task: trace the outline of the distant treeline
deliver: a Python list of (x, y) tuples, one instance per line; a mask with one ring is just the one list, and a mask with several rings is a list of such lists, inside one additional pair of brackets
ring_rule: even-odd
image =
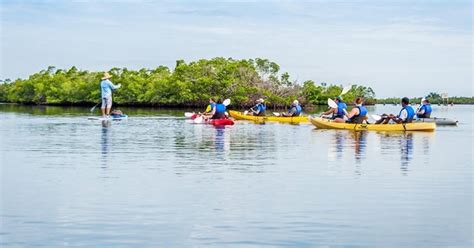
[[(435, 92), (431, 92), (424, 98), (428, 99), (432, 104), (474, 104), (474, 97), (457, 97), (459, 96), (454, 97), (442, 98), (441, 94)], [(386, 98), (384, 99), (377, 99), (376, 103), (383, 104), (399, 104), (401, 100), (400, 98)], [(422, 98), (418, 98), (411, 98), (410, 101), (412, 103), (420, 103)]]
[[(109, 72), (112, 76), (111, 81), (115, 84), (122, 84), (121, 88), (114, 93), (114, 102), (123, 105), (162, 106), (205, 106), (210, 98), (231, 98), (233, 107), (252, 106), (257, 98), (264, 98), (270, 107), (281, 107), (288, 106), (294, 99), (298, 99), (303, 105), (319, 105), (326, 104), (327, 98), (336, 96), (343, 90), (341, 85), (318, 85), (309, 80), (300, 84), (290, 78), (288, 72), (280, 73), (280, 65), (265, 59), (258, 59), (239, 60), (218, 57), (209, 60), (204, 59), (188, 63), (182, 60), (176, 61), (176, 66), (173, 71), (164, 65), (153, 69), (130, 70), (126, 68), (112, 68)], [(0, 102), (36, 104), (76, 105), (97, 103), (100, 99), (99, 83), (103, 73), (80, 70), (75, 67), (65, 70), (50, 66), (46, 69), (32, 75), (26, 79), (6, 80), (0, 85)], [(375, 92), (369, 87), (354, 85), (351, 90), (344, 97), (346, 101), (350, 102), (356, 97), (364, 97), (367, 104), (375, 104)]]

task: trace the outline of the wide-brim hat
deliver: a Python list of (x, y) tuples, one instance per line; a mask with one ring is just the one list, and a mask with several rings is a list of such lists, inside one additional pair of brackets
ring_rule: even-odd
[(108, 72), (105, 72), (102, 78), (102, 80), (108, 79), (112, 77)]
[(258, 99), (257, 98), (256, 102), (263, 103), (264, 101), (264, 99), (262, 98)]
[(293, 103), (295, 105), (299, 104), (299, 101), (298, 100), (294, 100)]

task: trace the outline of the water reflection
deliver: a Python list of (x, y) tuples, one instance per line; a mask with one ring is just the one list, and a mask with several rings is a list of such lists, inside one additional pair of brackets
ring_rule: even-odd
[(109, 120), (104, 120), (100, 122), (102, 126), (101, 131), (101, 155), (102, 155), (101, 159), (102, 163), (101, 168), (106, 168), (107, 166), (109, 150), (110, 150), (109, 144), (110, 139), (109, 132), (111, 128), (111, 121)]
[(367, 144), (367, 132), (347, 131), (334, 131), (335, 150), (336, 154), (336, 158), (339, 160), (343, 159), (344, 151), (345, 147), (354, 148), (354, 156), (357, 163), (360, 163), (361, 160), (365, 158), (365, 152)]
[(354, 144), (354, 148), (355, 154), (354, 152), (355, 159), (357, 163), (360, 163), (361, 159), (362, 159), (365, 157), (365, 153), (367, 142), (367, 132), (351, 132), (351, 137), (353, 138)]
[(405, 175), (408, 171), (408, 168), (413, 157), (414, 137), (412, 132), (399, 132), (401, 133), (395, 132), (396, 133), (390, 132), (384, 133), (379, 133), (380, 141), (381, 142), (382, 154), (386, 153), (388, 154), (392, 154), (394, 150), (399, 150), (400, 156), (400, 169)]

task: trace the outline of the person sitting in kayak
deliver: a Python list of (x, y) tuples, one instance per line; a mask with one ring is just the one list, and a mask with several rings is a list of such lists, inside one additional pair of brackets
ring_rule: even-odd
[(298, 100), (294, 100), (289, 109), (287, 113), (282, 113), (281, 115), (285, 117), (293, 117), (300, 116), (302, 112), (302, 108)]
[(351, 123), (358, 123), (358, 124), (362, 123), (369, 118), (367, 116), (368, 112), (365, 106), (363, 106), (363, 99), (359, 97), (357, 98), (356, 98), (354, 102), (355, 106), (350, 112), (346, 115), (348, 119), (346, 122)]
[(124, 115), (122, 111), (117, 109), (116, 109), (112, 111), (111, 112), (110, 114), (112, 118), (117, 118), (124, 117)]
[(265, 116), (266, 107), (264, 103), (264, 99), (261, 98), (256, 101), (258, 103), (255, 106), (250, 109), (252, 111), (251, 115), (256, 116)]
[(329, 115), (332, 114), (332, 115), (331, 119), (335, 121), (336, 122), (345, 122), (345, 115), (347, 111), (347, 107), (346, 103), (344, 103), (342, 98), (343, 97), (339, 96), (334, 99), (337, 105), (337, 108), (332, 108), (325, 112), (321, 114), (321, 116), (325, 115)]
[(211, 117), (211, 119), (223, 119), (227, 118), (226, 113), (226, 107), (221, 99), (220, 98), (217, 102), (217, 103), (210, 113)]
[(420, 108), (416, 113), (418, 118), (430, 118), (432, 110), (431, 104), (430, 103), (428, 99), (424, 99), (422, 102), (422, 106)]
[(415, 112), (409, 103), (409, 99), (407, 97), (403, 97), (401, 100), (402, 109), (401, 109), (400, 113), (396, 116), (392, 114), (386, 115), (388, 114), (383, 114), (381, 119), (376, 122), (376, 124), (387, 124), (390, 122), (399, 124), (410, 123), (412, 122), (414, 117), (415, 117)]
[(216, 104), (215, 100), (212, 98), (209, 99), (209, 104), (206, 109), (204, 113), (211, 113), (211, 112), (214, 108)]

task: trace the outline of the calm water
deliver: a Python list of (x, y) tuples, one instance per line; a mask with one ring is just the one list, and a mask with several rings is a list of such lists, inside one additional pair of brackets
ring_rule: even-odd
[[(272, 123), (259, 125), (248, 122), (237, 122), (235, 126), (223, 128), (187, 123), (181, 116), (183, 111), (151, 109), (124, 109), (131, 117), (128, 121), (105, 123), (87, 120), (88, 108), (64, 108), (0, 105), (0, 152), (1, 166), (0, 247), (66, 246), (89, 247), (322, 247), (473, 247), (473, 106), (435, 107), (436, 115), (459, 118), (460, 124), (456, 127), (439, 127), (435, 133), (387, 133), (317, 130), (310, 125), (295, 125)], [(399, 111), (397, 106), (377, 106), (369, 109), (376, 113)]]

